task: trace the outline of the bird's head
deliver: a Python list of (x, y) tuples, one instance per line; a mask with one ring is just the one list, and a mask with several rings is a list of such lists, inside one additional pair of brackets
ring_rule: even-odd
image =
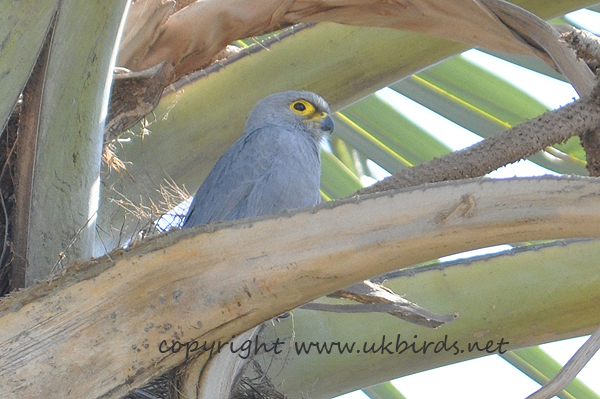
[(274, 125), (290, 129), (301, 130), (311, 135), (317, 142), (321, 140), (325, 133), (332, 133), (334, 125), (332, 118), (329, 115), (330, 111), (329, 106), (325, 100), (317, 94), (306, 91), (287, 91), (273, 94), (261, 100), (256, 104), (247, 121), (247, 132), (268, 125)]

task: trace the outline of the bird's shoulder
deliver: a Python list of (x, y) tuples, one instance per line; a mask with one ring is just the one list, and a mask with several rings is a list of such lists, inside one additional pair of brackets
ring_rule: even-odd
[[(208, 223), (216, 220), (229, 219), (240, 210), (244, 201), (250, 201), (251, 193), (268, 181), (272, 180), (273, 174), (287, 173), (281, 164), (300, 164), (294, 161), (300, 153), (306, 152), (301, 148), (306, 145), (302, 141), (298, 142), (298, 134), (287, 129), (276, 126), (268, 125), (247, 132), (231, 146), (227, 152), (219, 159), (195, 195), (185, 222), (185, 226)], [(274, 190), (280, 189), (273, 186)]]

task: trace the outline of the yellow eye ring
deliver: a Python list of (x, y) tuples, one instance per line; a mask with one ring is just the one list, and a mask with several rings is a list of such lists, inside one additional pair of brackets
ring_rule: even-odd
[(309, 102), (305, 100), (299, 100), (292, 102), (290, 105), (290, 109), (295, 113), (304, 116), (308, 116), (313, 115), (315, 111), (316, 111), (314, 106)]

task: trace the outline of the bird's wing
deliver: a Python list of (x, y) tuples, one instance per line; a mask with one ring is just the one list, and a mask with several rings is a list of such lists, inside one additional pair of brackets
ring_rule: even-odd
[(296, 133), (273, 126), (267, 126), (244, 135), (222, 156), (197, 192), (186, 216), (184, 227), (191, 227), (197, 225), (226, 220), (232, 220), (278, 212), (282, 210), (312, 205), (319, 202), (318, 187), (320, 175), (320, 164), (318, 158), (318, 148), (307, 149), (311, 139), (305, 139)]

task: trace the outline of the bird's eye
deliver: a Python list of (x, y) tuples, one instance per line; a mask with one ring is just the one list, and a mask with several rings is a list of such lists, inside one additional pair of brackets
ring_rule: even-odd
[(315, 107), (309, 102), (305, 100), (299, 100), (292, 102), (290, 105), (290, 109), (295, 113), (304, 116), (311, 116), (315, 111)]
[(306, 109), (305, 105), (299, 102), (295, 103), (293, 104), (294, 109), (301, 112), (305, 110)]

